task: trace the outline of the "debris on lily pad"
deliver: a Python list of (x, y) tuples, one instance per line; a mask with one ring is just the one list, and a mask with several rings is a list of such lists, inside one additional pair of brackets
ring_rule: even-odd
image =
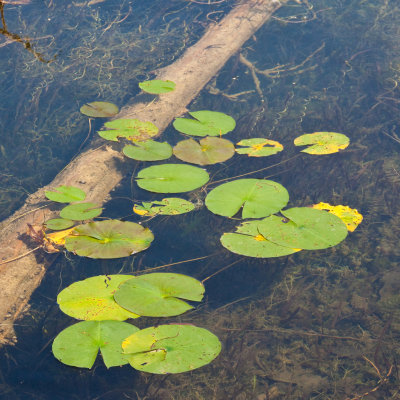
[(169, 80), (149, 80), (147, 81), (143, 81), (138, 84), (141, 89), (146, 92), (152, 94), (158, 94), (167, 93), (172, 91), (175, 89), (176, 85), (175, 83)]
[(137, 142), (132, 145), (128, 145), (123, 148), (124, 155), (132, 159), (143, 161), (156, 161), (168, 159), (172, 156), (172, 147), (166, 142), (158, 142), (151, 140), (147, 140), (143, 142)]
[(60, 216), (64, 219), (68, 219), (78, 221), (89, 220), (94, 218), (98, 216), (102, 213), (102, 208), (99, 208), (96, 204), (89, 202), (81, 203), (71, 204), (63, 208), (60, 212)]
[(62, 185), (54, 189), (54, 191), (45, 191), (45, 195), (49, 200), (62, 203), (68, 203), (80, 201), (85, 200), (86, 196), (85, 192), (81, 189), (73, 186), (68, 186)]
[(335, 153), (339, 151), (348, 147), (350, 140), (346, 135), (340, 133), (330, 132), (314, 132), (316, 133), (302, 135), (296, 138), (294, 141), (295, 146), (310, 146), (301, 151), (309, 154), (322, 155)]
[(158, 134), (158, 129), (152, 122), (141, 121), (137, 119), (116, 119), (118, 120), (108, 121), (104, 125), (108, 130), (101, 130), (97, 133), (103, 138), (107, 140), (114, 141), (118, 141), (118, 138), (122, 137), (132, 141), (144, 141), (150, 139)]
[(254, 138), (250, 139), (241, 140), (241, 141), (236, 144), (240, 146), (246, 146), (243, 148), (236, 148), (236, 152), (239, 154), (246, 154), (250, 157), (263, 157), (273, 155), (283, 150), (283, 145), (276, 141), (263, 138)]
[(357, 209), (353, 209), (348, 206), (341, 205), (335, 206), (331, 205), (327, 203), (321, 202), (312, 206), (312, 207), (316, 209), (325, 210), (339, 217), (345, 224), (347, 228), (350, 232), (353, 232), (363, 220), (363, 216), (359, 213)]
[(101, 117), (105, 118), (115, 116), (119, 112), (119, 108), (115, 104), (107, 102), (97, 101), (89, 103), (84, 105), (80, 108), (80, 112), (85, 115), (91, 117)]
[(51, 253), (54, 252), (58, 252), (65, 246), (65, 242), (67, 237), (72, 235), (73, 232), (75, 228), (74, 226), (73, 228), (71, 228), (56, 232), (44, 234), (44, 240), (46, 251)]
[(176, 215), (186, 213), (192, 211), (196, 206), (191, 202), (181, 198), (165, 198), (160, 201), (146, 202), (142, 202), (142, 205), (134, 204), (133, 211), (137, 214), (143, 216), (168, 215)]

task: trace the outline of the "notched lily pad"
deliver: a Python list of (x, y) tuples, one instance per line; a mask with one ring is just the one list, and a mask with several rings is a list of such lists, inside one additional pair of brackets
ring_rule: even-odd
[(124, 155), (130, 158), (141, 161), (155, 161), (169, 159), (172, 155), (172, 147), (166, 142), (162, 142), (162, 143), (151, 140), (145, 140), (147, 141), (134, 143), (134, 145), (128, 145), (123, 148)]
[(139, 87), (144, 91), (148, 93), (154, 94), (158, 94), (167, 93), (172, 91), (175, 89), (176, 85), (175, 83), (169, 80), (147, 80), (149, 81), (144, 81), (139, 83)]
[(168, 215), (176, 215), (186, 213), (192, 211), (195, 207), (195, 205), (189, 201), (179, 198), (165, 198), (160, 201), (146, 202), (142, 202), (142, 205), (134, 205), (133, 210), (136, 214), (143, 216)]
[(66, 186), (62, 185), (51, 191), (45, 191), (45, 195), (49, 200), (62, 203), (68, 203), (80, 201), (85, 200), (86, 196), (85, 192), (81, 189), (73, 186)]
[(250, 157), (263, 157), (273, 155), (283, 150), (283, 145), (276, 141), (263, 138), (254, 138), (242, 140), (236, 144), (240, 146), (246, 146), (243, 148), (236, 148), (236, 152), (239, 154), (246, 154)]
[(132, 141), (145, 141), (157, 135), (158, 133), (158, 129), (152, 122), (141, 121), (137, 119), (117, 119), (117, 120), (105, 122), (104, 126), (109, 130), (102, 130), (97, 133), (103, 138), (107, 140), (114, 141), (118, 141), (118, 138), (122, 137)]
[(60, 216), (64, 219), (68, 219), (76, 221), (90, 220), (100, 215), (102, 211), (102, 208), (98, 208), (96, 204), (88, 202), (86, 203), (78, 203), (69, 205), (63, 208), (60, 212)]
[(88, 103), (84, 105), (80, 108), (80, 112), (85, 115), (91, 117), (102, 117), (104, 118), (111, 117), (117, 114), (119, 111), (118, 107), (113, 103), (98, 101)]
[(342, 149), (348, 147), (350, 140), (346, 135), (340, 133), (330, 132), (314, 132), (316, 133), (302, 135), (296, 138), (294, 141), (295, 146), (299, 146), (310, 145), (305, 149), (301, 151), (309, 154), (322, 155), (328, 154), (335, 153)]

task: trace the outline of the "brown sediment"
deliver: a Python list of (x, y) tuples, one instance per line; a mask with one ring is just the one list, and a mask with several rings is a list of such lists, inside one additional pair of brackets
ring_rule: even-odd
[[(123, 154), (106, 144), (93, 146), (74, 160), (49, 184), (28, 197), (24, 206), (0, 225), (0, 344), (16, 341), (13, 323), (25, 310), (32, 292), (40, 283), (46, 271), (47, 266), (53, 261), (54, 255), (34, 252), (8, 263), (1, 263), (25, 253), (34, 247), (29, 245), (23, 237), (28, 224), (39, 225), (55, 214), (50, 205), (46, 205), (45, 191), (60, 185), (72, 185), (82, 188), (87, 194), (86, 200), (100, 204), (104, 203), (112, 190), (124, 176)], [(211, 25), (201, 39), (186, 51), (180, 59), (157, 72), (157, 79), (168, 79), (176, 82), (176, 91), (159, 96), (157, 100), (149, 103), (140, 102), (123, 108), (117, 118), (137, 118), (155, 123), (161, 133), (174, 118), (185, 112), (188, 104), (223, 66), (230, 57), (237, 52), (246, 41), (268, 20), (271, 15), (285, 0), (250, 0), (237, 6), (223, 19), (218, 23)]]

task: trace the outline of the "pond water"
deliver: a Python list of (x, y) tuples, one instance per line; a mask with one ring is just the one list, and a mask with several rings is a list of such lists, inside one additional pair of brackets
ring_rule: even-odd
[[(400, 130), (399, 126), (400, 32), (400, 6), (393, 0), (328, 0), (300, 0), (287, 2), (231, 59), (188, 108), (192, 110), (212, 110), (227, 113), (236, 119), (236, 129), (224, 137), (235, 143), (247, 138), (262, 137), (281, 142), (285, 150), (271, 157), (251, 158), (238, 154), (222, 164), (207, 166), (211, 179), (205, 189), (181, 195), (196, 204), (196, 211), (183, 215), (145, 219), (132, 213), (132, 203), (164, 198), (138, 188), (132, 177), (148, 164), (131, 162), (132, 172), (115, 191), (101, 215), (142, 223), (153, 231), (155, 239), (148, 250), (126, 259), (94, 260), (67, 253), (59, 257), (31, 298), (30, 309), (16, 324), (17, 344), (1, 348), (0, 399), (81, 399), (257, 399), (400, 399), (399, 378), (400, 302), (399, 239), (400, 227)], [(2, 24), (0, 40), (0, 219), (6, 218), (22, 205), (27, 195), (47, 183), (92, 140), (87, 118), (78, 112), (83, 103), (102, 99), (122, 106), (139, 93), (138, 82), (153, 77), (153, 71), (172, 62), (201, 37), (207, 25), (222, 18), (235, 5), (233, 1), (147, 0), (114, 0), (70, 2), (55, 0), (32, 0), (22, 4), (0, 1)], [(73, 282), (101, 274), (133, 274), (167, 264), (161, 271), (183, 273), (205, 282), (205, 300), (193, 310), (174, 318), (140, 318), (131, 322), (141, 328), (170, 322), (189, 323), (208, 329), (218, 336), (223, 346), (219, 357), (208, 365), (188, 373), (173, 375), (154, 375), (138, 372), (127, 366), (106, 369), (100, 356), (91, 370), (68, 367), (52, 357), (51, 344), (59, 332), (76, 321), (61, 312), (55, 300), (59, 292)], [(249, 173), (246, 177), (275, 180), (289, 190), (289, 207), (309, 206), (321, 202), (357, 208), (365, 218), (359, 227), (338, 245), (329, 249), (305, 251), (278, 258), (252, 258), (229, 253), (220, 243), (222, 232), (233, 232), (240, 221), (211, 214), (204, 205), (205, 195), (220, 182)], [(350, 147), (338, 153), (320, 156), (301, 153), (292, 141), (301, 134), (321, 131), (338, 132), (350, 137)], [(170, 126), (161, 136), (173, 146), (183, 137)], [(94, 121), (97, 130), (102, 123)]]

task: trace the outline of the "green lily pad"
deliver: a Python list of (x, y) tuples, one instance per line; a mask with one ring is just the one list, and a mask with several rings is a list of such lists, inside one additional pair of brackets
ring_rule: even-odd
[(188, 113), (196, 119), (178, 118), (172, 123), (175, 129), (185, 134), (196, 136), (221, 136), (231, 131), (235, 128), (236, 124), (235, 120), (230, 116), (220, 112), (210, 111), (202, 110), (204, 111), (190, 112)]
[(250, 222), (245, 222), (238, 226), (235, 233), (224, 233), (221, 237), (220, 241), (225, 248), (234, 253), (246, 256), (260, 258), (268, 258), (285, 256), (301, 250), (279, 245), (268, 240), (259, 233), (258, 226), (261, 221), (248, 221)]
[(190, 325), (159, 325), (161, 326), (147, 328), (139, 331), (130, 336), (124, 340), (122, 345), (123, 351), (128, 357), (129, 362), (132, 367), (141, 371), (159, 374), (175, 373), (179, 373), (193, 370), (209, 363), (218, 356), (221, 350), (221, 344), (217, 337), (209, 331), (205, 329)]
[(122, 307), (141, 316), (162, 317), (173, 316), (181, 314), (193, 307), (181, 299), (201, 302), (204, 292), (204, 287), (201, 282), (189, 276), (173, 273), (152, 273), (133, 278), (121, 284), (119, 288), (114, 295), (115, 301)]
[(102, 211), (102, 208), (97, 208), (96, 209), (97, 205), (89, 202), (85, 203), (78, 203), (69, 205), (65, 207), (60, 211), (60, 215), (63, 219), (67, 219), (80, 221), (92, 219), (100, 215)]
[(231, 158), (235, 154), (235, 149), (232, 143), (228, 140), (215, 137), (207, 137), (200, 140), (200, 143), (192, 139), (181, 141), (174, 147), (173, 152), (176, 157), (186, 162), (202, 165), (207, 165), (225, 161)]
[(170, 92), (174, 90), (176, 85), (175, 83), (169, 80), (147, 80), (149, 81), (144, 81), (139, 83), (139, 87), (144, 91), (148, 93), (155, 94), (159, 94), (166, 93)]
[(49, 200), (62, 203), (68, 203), (72, 202), (81, 201), (85, 199), (86, 195), (84, 191), (79, 188), (72, 186), (66, 186), (62, 185), (54, 189), (56, 191), (45, 191), (45, 195)]
[(136, 318), (140, 316), (127, 310), (118, 305), (114, 299), (114, 294), (120, 284), (132, 278), (132, 275), (99, 275), (81, 281), (75, 282), (60, 292), (57, 297), (57, 302), (64, 313), (77, 319), (98, 321), (107, 320), (112, 320), (123, 321), (129, 318)]
[(80, 107), (80, 112), (85, 115), (91, 117), (111, 117), (117, 114), (119, 111), (118, 107), (112, 103), (99, 101), (88, 103)]
[(283, 150), (283, 146), (279, 142), (271, 140), (264, 138), (254, 138), (250, 139), (242, 140), (236, 144), (240, 146), (245, 146), (245, 148), (237, 148), (236, 151), (239, 154), (246, 154), (250, 157), (263, 157), (273, 155)]
[(310, 146), (301, 151), (309, 154), (313, 154), (320, 155), (329, 154), (337, 152), (342, 149), (348, 147), (350, 140), (346, 135), (340, 133), (330, 132), (314, 132), (316, 133), (302, 135), (296, 138), (294, 141), (295, 146), (299, 146), (310, 145)]
[(141, 170), (137, 176), (137, 183), (140, 188), (153, 192), (160, 193), (174, 193), (187, 192), (199, 188), (209, 181), (209, 176), (206, 170), (194, 166), (183, 164), (165, 164), (161, 165), (156, 165)]
[(172, 156), (172, 147), (166, 142), (161, 143), (152, 140), (148, 140), (144, 142), (138, 142), (133, 145), (128, 145), (123, 148), (123, 153), (128, 157), (136, 160), (143, 161), (155, 161), (167, 159)]
[(167, 215), (176, 215), (186, 213), (192, 211), (195, 207), (195, 205), (189, 201), (179, 198), (165, 198), (160, 201), (146, 202), (142, 202), (142, 205), (135, 205), (133, 210), (136, 214), (144, 216)]
[(124, 365), (128, 363), (128, 357), (122, 353), (121, 346), (123, 340), (140, 329), (126, 322), (114, 321), (83, 321), (68, 327), (58, 334), (58, 336), (54, 339), (52, 349), (54, 356), (63, 363), (70, 366), (85, 368), (91, 368), (95, 361), (100, 350), (104, 363), (107, 368)]
[(239, 179), (221, 185), (209, 192), (205, 200), (206, 207), (212, 212), (218, 215), (229, 217), (233, 217), (243, 206), (242, 214), (242, 218), (261, 218), (277, 212), (283, 208), (287, 204), (289, 197), (287, 190), (280, 184), (269, 180), (253, 179)]
[(109, 130), (102, 130), (97, 133), (103, 138), (107, 140), (114, 141), (118, 141), (119, 137), (125, 138), (129, 140), (136, 141), (145, 141), (158, 134), (158, 129), (153, 123), (149, 122), (141, 121), (137, 119), (117, 119), (117, 120), (105, 122), (104, 126)]
[(74, 252), (80, 256), (105, 259), (113, 258), (126, 257), (146, 249), (149, 247), (154, 238), (152, 232), (147, 228), (135, 223), (127, 221), (111, 220), (93, 222), (76, 227), (72, 236), (67, 237), (65, 245), (68, 251)]
[(54, 219), (46, 220), (45, 225), (47, 229), (56, 230), (63, 230), (69, 228), (75, 224), (75, 222), (71, 220), (61, 218), (58, 218)]
[(348, 231), (344, 222), (338, 217), (326, 211), (305, 207), (295, 207), (281, 212), (286, 218), (275, 216), (271, 216), (261, 221), (258, 225), (258, 230), (266, 239), (283, 246), (299, 248), (310, 250), (328, 248), (336, 245), (346, 238)]

